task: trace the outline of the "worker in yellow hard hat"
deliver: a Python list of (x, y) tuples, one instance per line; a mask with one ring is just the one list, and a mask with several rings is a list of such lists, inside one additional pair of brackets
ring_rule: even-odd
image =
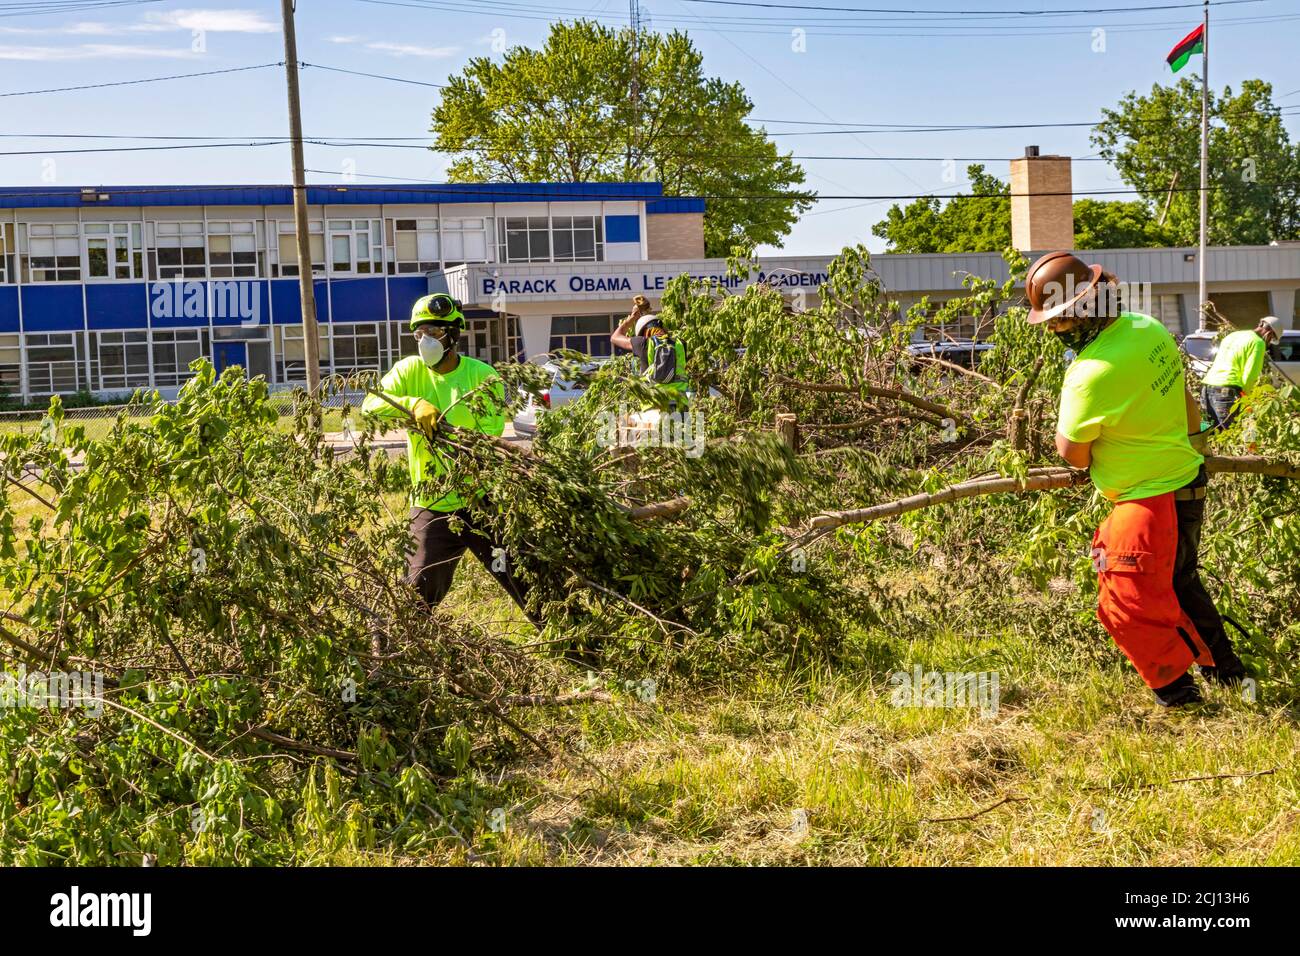
[(1202, 402), (1207, 414), (1218, 428), (1227, 428), (1235, 420), (1241, 409), (1241, 399), (1255, 387), (1267, 362), (1267, 351), (1270, 344), (1280, 342), (1282, 334), (1282, 321), (1273, 315), (1262, 318), (1253, 330), (1245, 329), (1229, 333), (1219, 343), (1213, 364), (1202, 381)]
[(423, 483), (445, 476), (452, 464), (445, 454), (432, 448), (428, 439), (441, 421), (462, 429), (500, 437), (504, 429), (504, 386), (492, 366), (456, 351), (466, 324), (460, 303), (447, 294), (437, 293), (419, 298), (412, 308), (410, 325), (419, 354), (403, 357), (380, 381), (382, 396), (371, 394), (363, 402), (362, 413), (405, 423), (411, 485), (410, 533), (415, 542), (408, 555), (407, 580), (430, 608), (439, 604), (450, 589), (456, 565), (468, 548), (526, 613), (527, 585), (513, 575), (513, 561), (485, 532), (469, 501), (477, 496), (473, 488), (455, 489), (435, 498), (421, 492)]

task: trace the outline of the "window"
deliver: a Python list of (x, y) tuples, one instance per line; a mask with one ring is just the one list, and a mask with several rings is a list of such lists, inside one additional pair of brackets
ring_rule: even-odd
[(34, 223), (20, 225), (20, 240), (26, 232), (25, 252), (22, 256), (25, 282), (79, 281), (81, 277), (81, 259), (78, 224), (74, 223), (41, 224)]
[(380, 222), (376, 220), (359, 219), (355, 220), (333, 220), (329, 221), (330, 273), (353, 273), (361, 275), (376, 274), (382, 272), (382, 245), (380, 241)]
[(29, 390), (32, 394), (41, 395), (76, 392), (81, 385), (78, 356), (79, 333), (26, 334), (27, 359)]
[[(163, 280), (181, 278), (203, 278), (206, 274), (206, 259), (204, 243), (204, 224), (200, 222), (158, 222), (155, 227), (156, 237), (156, 250), (157, 278)], [(151, 269), (151, 278), (155, 270)]]
[[(276, 378), (276, 382), (304, 382), (306, 378), (305, 343), (303, 325), (288, 325), (274, 327), (273, 338)], [(329, 343), (327, 339), (327, 323), (318, 323), (319, 351), (323, 363), (328, 361), (329, 351)]]
[(87, 279), (129, 280), (143, 277), (142, 223), (85, 223), (82, 227), (86, 252)]
[(545, 216), (529, 217), (511, 217), (498, 220), (499, 259), (504, 262), (528, 262), (551, 261), (551, 250), (549, 218)]
[(612, 350), (610, 337), (615, 327), (616, 316), (607, 315), (569, 316), (556, 316), (552, 318), (549, 348), (553, 351), (563, 348), (573, 350), (594, 356), (609, 356)]
[(603, 218), (598, 216), (554, 216), (552, 220), (552, 242), (554, 261), (599, 261), (603, 259)]
[(14, 265), (13, 254), (15, 249), (14, 234), (14, 225), (10, 223), (5, 223), (0, 226), (0, 283), (13, 282), (15, 278), (13, 270)]
[(407, 323), (399, 322), (391, 325), (395, 333), (392, 338), (396, 351), (393, 359), (394, 363), (402, 357), (418, 354), (418, 347)]
[(359, 324), (338, 324), (333, 326), (333, 370), (335, 374), (349, 375), (359, 371), (380, 369), (380, 351), (379, 326), (373, 322)]
[(208, 222), (208, 251), (211, 277), (218, 278), (255, 277), (264, 272), (258, 253), (261, 242), (261, 222)]
[(92, 353), (92, 382), (96, 383), (95, 387), (102, 390), (145, 388), (150, 387), (148, 333), (143, 331), (94, 332), (97, 340), (97, 351)]
[(527, 357), (525, 352), (519, 324), (519, 316), (512, 314), (507, 314), (507, 342), (508, 360), (519, 362), (525, 361)]
[(391, 222), (390, 238), (393, 249), (393, 260), (389, 264), (389, 273), (420, 273), (441, 269), (438, 221), (434, 219), (399, 219)]
[(189, 369), (189, 364), (196, 359), (208, 356), (207, 330), (153, 330), (153, 345), (154, 385), (159, 388), (179, 386), (194, 376)]
[(443, 218), (442, 223), (443, 262), (441, 268), (449, 268), (469, 262), (488, 262), (489, 220), (479, 217), (474, 218)]
[(19, 395), (21, 391), (21, 357), (20, 336), (16, 334), (2, 334), (0, 338), (0, 396), (7, 397)]
[[(297, 242), (294, 221), (278, 223), (278, 274), (283, 277), (298, 276)], [(320, 220), (310, 220), (308, 242), (312, 264), (313, 274), (325, 274), (325, 246), (323, 228)]]

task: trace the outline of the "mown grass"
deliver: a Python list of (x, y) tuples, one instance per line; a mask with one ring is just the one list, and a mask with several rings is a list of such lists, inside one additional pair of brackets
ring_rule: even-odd
[[(1296, 712), (1231, 691), (1208, 689), (1206, 704), (1171, 712), (1161, 710), (1101, 629), (1081, 613), (1078, 597), (1021, 590), (1008, 580), (1008, 593), (955, 595), (931, 625), (851, 633), (841, 662), (781, 676), (761, 676), (710, 689), (687, 686), (661, 673), (654, 701), (642, 700), (623, 683), (630, 675), (593, 675), (614, 696), (611, 703), (526, 711), (519, 718), (552, 751), (549, 757), (520, 742), (518, 757), (485, 765), (445, 784), (470, 821), (414, 851), (343, 846), (323, 834), (304, 841), (302, 862), (335, 864), (616, 865), (826, 865), (1294, 865), (1300, 862), (1300, 744)], [(999, 708), (894, 706), (888, 676), (918, 664), (926, 671), (998, 671)], [(443, 610), (455, 617), (509, 632), (521, 643), (534, 639), (533, 630), (476, 561), (467, 555)], [(893, 583), (899, 598), (925, 602), (926, 574), (919, 572)], [(9, 496), (21, 529), (44, 505), (12, 488)], [(587, 672), (556, 661), (574, 689), (591, 684)], [(384, 499), (393, 516), (406, 513), (405, 495), (397, 491)], [(504, 810), (505, 829), (493, 830), (492, 812)], [(1026, 621), (1058, 622), (1061, 626), (1025, 626)]]
[[(1204, 705), (1164, 712), (1097, 626), (1095, 656), (1013, 627), (984, 633), (855, 634), (852, 663), (708, 690), (668, 686), (647, 703), (611, 679), (615, 702), (529, 715), (529, 724), (556, 752), (456, 782), (478, 801), (507, 810), (504, 832), (482, 831), (439, 852), (400, 862), (472, 862), (507, 864), (1284, 865), (1300, 863), (1300, 741), (1294, 713), (1233, 691), (1208, 689)], [(919, 663), (927, 670), (980, 670), (995, 660), (1002, 692), (996, 714), (973, 708), (893, 706), (889, 673)], [(518, 620), (514, 610), (472, 560), (463, 563), (449, 601), (457, 611)], [(573, 671), (575, 688), (586, 675)]]
[[(116, 413), (91, 408), (85, 410), (73, 409), (65, 413), (64, 427), (76, 425), (84, 428), (88, 439), (99, 440), (108, 436), (116, 421)], [(15, 416), (0, 416), (0, 434), (33, 435), (40, 433), (45, 416), (37, 411)], [(325, 433), (336, 433), (343, 430), (344, 418), (342, 409), (327, 409), (322, 417), (322, 426)], [(275, 426), (278, 431), (288, 433), (294, 430), (295, 422), (293, 416), (285, 414), (279, 418)], [(354, 409), (349, 416), (352, 430), (356, 433), (361, 426), (358, 412)], [(136, 421), (145, 421), (142, 417)]]

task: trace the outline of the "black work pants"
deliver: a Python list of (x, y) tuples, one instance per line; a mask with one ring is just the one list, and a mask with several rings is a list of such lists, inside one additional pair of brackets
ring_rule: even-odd
[[(1199, 547), (1204, 516), (1206, 498), (1182, 499), (1175, 493), (1178, 534), (1177, 548), (1173, 576), (1173, 587), (1180, 605), (1195, 626), (1199, 635), (1213, 657), (1215, 665), (1225, 677), (1239, 675), (1243, 670), (1213, 599), (1207, 591), (1199, 575)], [(1183, 491), (1206, 487), (1209, 479), (1203, 464), (1197, 476)]]
[(1236, 407), (1243, 390), (1235, 386), (1213, 386), (1203, 385), (1202, 390), (1202, 403), (1207, 415), (1218, 429), (1227, 429), (1238, 415), (1240, 409)]
[[(456, 567), (466, 550), (470, 551), (484, 567), (502, 586), (514, 601), (536, 625), (540, 621), (525, 608), (529, 586), (514, 576), (510, 554), (501, 553), (494, 557), (493, 552), (498, 545), (481, 529), (468, 509), (452, 512), (439, 512), (414, 506), (410, 513), (410, 532), (414, 540), (412, 549), (407, 556), (407, 583), (413, 585), (429, 608), (436, 607), (450, 590)], [(459, 521), (459, 530), (453, 530), (450, 523), (453, 516)]]

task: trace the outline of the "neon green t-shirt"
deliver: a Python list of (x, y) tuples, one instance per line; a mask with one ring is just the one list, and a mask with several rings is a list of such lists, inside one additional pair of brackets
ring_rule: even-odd
[(1092, 442), (1090, 475), (1098, 490), (1111, 501), (1127, 501), (1156, 496), (1182, 487), (1194, 479), (1204, 458), (1191, 447), (1188, 436), (1183, 366), (1174, 338), (1161, 323), (1141, 313), (1123, 312), (1090, 343), (1067, 369), (1062, 389), (1057, 430), (1072, 442)]
[(1247, 391), (1255, 386), (1265, 365), (1267, 350), (1267, 345), (1262, 337), (1250, 330), (1241, 330), (1229, 334), (1221, 340), (1213, 363), (1203, 380), (1203, 384), (1213, 386), (1235, 386)]
[[(417, 399), (424, 399), (439, 408), (448, 424), (496, 436), (502, 435), (504, 428), (504, 387), (495, 370), (490, 365), (462, 355), (456, 368), (444, 375), (433, 372), (418, 355), (404, 357), (381, 379), (380, 390), (408, 411), (413, 411)], [(460, 493), (451, 492), (436, 500), (415, 495), (414, 489), (423, 481), (444, 475), (449, 465), (445, 453), (433, 451), (422, 434), (413, 428), (407, 430), (409, 470), (413, 489), (412, 500), (416, 506), (444, 512), (454, 511), (464, 506), (465, 501)], [(395, 408), (375, 395), (366, 395), (361, 411), (379, 418), (408, 420)], [(491, 412), (479, 406), (479, 399), (486, 391)]]

